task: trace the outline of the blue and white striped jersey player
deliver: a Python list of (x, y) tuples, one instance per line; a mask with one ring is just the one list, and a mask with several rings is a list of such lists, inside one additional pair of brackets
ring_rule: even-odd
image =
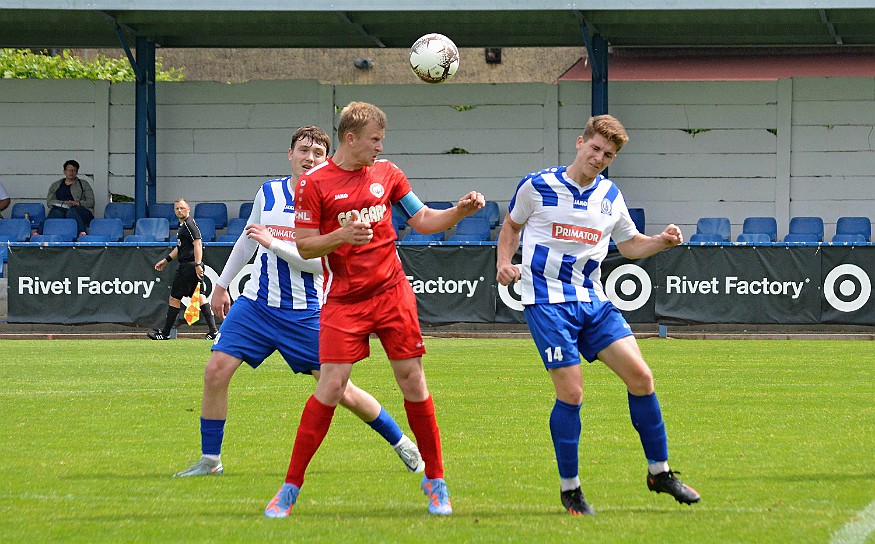
[[(577, 154), (571, 166), (549, 168), (526, 176), (519, 184), (510, 204), (497, 242), (497, 279), (503, 286), (519, 279), (525, 319), (557, 393), (549, 424), (559, 469), (562, 504), (571, 515), (595, 514), (582, 494), (578, 470), (578, 452), (581, 429), (580, 410), (584, 393), (580, 357), (590, 362), (599, 359), (621, 378), (627, 387), (629, 408), (633, 426), (638, 431), (649, 466), (647, 484), (650, 490), (671, 495), (679, 502), (689, 504), (700, 501), (700, 494), (679, 480), (668, 464), (667, 438), (651, 372), (645, 362), (630, 328), (617, 308), (606, 297), (600, 281), (600, 265), (607, 255), (609, 240), (613, 238), (622, 256), (633, 259), (648, 257), (683, 242), (680, 228), (670, 224), (661, 234), (649, 237), (637, 231), (618, 186), (600, 174), (613, 160), (629, 138), (620, 122), (608, 114), (591, 118), (576, 142)], [(521, 266), (512, 264), (524, 228)]]
[[(257, 193), (246, 229), (237, 240), (212, 295), (212, 305), (217, 316), (224, 319), (204, 371), (204, 387), (200, 422), (202, 458), (187, 470), (174, 474), (178, 477), (222, 474), (223, 468), (220, 456), (228, 410), (230, 380), (243, 361), (256, 369), (273, 351), (279, 351), (294, 373), (310, 374), (319, 380), (319, 320), (323, 291), (323, 272), (320, 258), (305, 260), (300, 257), (294, 244), (295, 223), (294, 188), (300, 175), (327, 159), (331, 139), (322, 129), (312, 126), (299, 128), (293, 135), (288, 155), (293, 176), (266, 181)], [(396, 422), (374, 397), (349, 382), (340, 403), (368, 424), (388, 442), (411, 472), (423, 472), (424, 464), (416, 444), (404, 435)], [(242, 293), (231, 306), (228, 286), (257, 251), (251, 273)]]

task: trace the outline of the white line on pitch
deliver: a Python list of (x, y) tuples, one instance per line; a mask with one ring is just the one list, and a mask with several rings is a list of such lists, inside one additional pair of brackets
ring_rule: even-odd
[(867, 540), (868, 536), (875, 532), (875, 501), (872, 501), (869, 505), (857, 514), (832, 536), (829, 544), (862, 544)]

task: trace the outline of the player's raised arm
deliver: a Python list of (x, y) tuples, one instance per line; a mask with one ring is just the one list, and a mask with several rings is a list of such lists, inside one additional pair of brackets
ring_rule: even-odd
[(475, 191), (471, 191), (460, 199), (453, 207), (443, 210), (437, 210), (424, 206), (409, 219), (408, 223), (417, 231), (424, 234), (430, 234), (444, 231), (455, 225), (462, 219), (472, 215), (485, 206), (485, 198), (483, 194)]
[(648, 257), (679, 244), (683, 243), (683, 235), (679, 227), (673, 224), (667, 226), (665, 230), (658, 235), (652, 236), (647, 236), (640, 233), (628, 240), (617, 243), (617, 250), (625, 257), (631, 259), (639, 259)]

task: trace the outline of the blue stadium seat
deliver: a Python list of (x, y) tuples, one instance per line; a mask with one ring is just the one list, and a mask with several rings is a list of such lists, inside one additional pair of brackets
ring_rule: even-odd
[(490, 221), (486, 215), (479, 216), (473, 215), (472, 216), (464, 218), (457, 223), (455, 234), (460, 235), (477, 237), (482, 241), (489, 241), (491, 233)]
[(482, 236), (477, 234), (452, 234), (448, 239), (449, 242), (480, 242), (487, 241), (489, 240), (484, 240)]
[(772, 242), (768, 234), (762, 233), (741, 233), (737, 238), (738, 242), (750, 244), (761, 244), (768, 243)]
[(29, 218), (32, 230), (40, 230), (46, 218), (46, 211), (44, 205), (40, 203), (19, 202), (14, 204), (12, 209), (11, 216), (13, 218), (25, 218), (26, 213)]
[(88, 235), (95, 236), (102, 236), (108, 239), (105, 241), (118, 242), (123, 240), (124, 234), (123, 220), (117, 218), (96, 218), (89, 224)]
[[(709, 235), (716, 234), (720, 236), (724, 242), (730, 242), (730, 237), (731, 225), (729, 219), (724, 217), (705, 217), (698, 220), (697, 225), (696, 234), (703, 235)], [(693, 240), (691, 236), (691, 243)]]
[(628, 208), (629, 213), (632, 219), (635, 224), (637, 229), (640, 233), (644, 234), (645, 230), (646, 223), (645, 218), (645, 212), (643, 208)]
[(400, 233), (406, 229), (408, 225), (406, 219), (403, 214), (395, 210), (393, 205), (392, 212), (392, 223), (397, 236), (399, 240), (402, 237)]
[(218, 236), (215, 241), (217, 242), (230, 243), (235, 243), (239, 237), (239, 235), (237, 236), (229, 234), (224, 234)]
[(802, 242), (815, 243), (822, 242), (824, 234), (824, 226), (822, 218), (818, 217), (802, 216), (791, 218), (789, 226), (789, 233), (784, 239), (785, 242)]
[(223, 229), (227, 226), (228, 216), (227, 207), (225, 203), (221, 202), (203, 202), (195, 205), (194, 216), (195, 221), (199, 222), (203, 218), (209, 218), (213, 220), (216, 229)]
[(211, 242), (215, 240), (216, 236), (216, 225), (213, 219), (209, 217), (202, 217), (195, 220), (201, 235), (202, 242)]
[(430, 208), (437, 210), (449, 209), (456, 205), (455, 203), (447, 201), (428, 201), (423, 203)]
[(765, 234), (769, 237), (769, 241), (773, 242), (777, 241), (777, 223), (775, 217), (749, 217), (744, 219), (742, 227), (742, 234)]
[(149, 205), (148, 214), (150, 218), (165, 218), (170, 226), (169, 228), (174, 229), (178, 228), (179, 221), (175, 214), (173, 203), (153, 203)]
[(51, 235), (33, 235), (30, 240), (30, 242), (35, 243), (58, 242), (62, 242), (69, 241), (71, 240), (65, 240), (63, 236), (59, 235)]
[(253, 202), (245, 202), (240, 205), (239, 210), (238, 217), (247, 220), (251, 214), (252, 209), (253, 205)]
[(104, 210), (103, 218), (116, 218), (122, 221), (123, 229), (133, 229), (135, 224), (136, 216), (136, 210), (134, 202), (112, 202), (107, 204)]
[(245, 228), (247, 222), (247, 218), (241, 218), (231, 218), (228, 222), (225, 235), (232, 235), (234, 239), (238, 238)]
[(410, 227), (411, 232), (404, 237), (403, 241), (408, 242), (413, 242), (426, 243), (440, 241), (444, 241), (445, 232), (440, 232), (432, 234), (425, 234), (417, 232), (416, 230)]
[[(149, 235), (155, 238), (155, 241), (167, 241), (170, 235), (169, 231), (170, 227), (169, 221), (165, 218), (152, 217), (148, 218), (141, 218), (136, 222), (134, 235)], [(127, 237), (124, 241), (129, 241)]]
[(701, 233), (697, 232), (690, 237), (689, 243), (711, 243), (716, 242), (718, 243), (727, 241), (721, 234), (717, 233)]
[(814, 233), (788, 233), (783, 240), (786, 243), (803, 243), (814, 244), (818, 243), (822, 241), (818, 235)]
[(494, 228), (498, 226), (500, 222), (500, 211), (497, 203), (493, 201), (488, 201), (485, 206), (473, 214), (471, 217), (485, 217), (488, 219), (490, 227)]
[(866, 243), (868, 242), (863, 234), (836, 234), (832, 239), (832, 243), (837, 244), (839, 243), (844, 244), (853, 244)]
[(125, 237), (124, 242), (127, 243), (135, 244), (143, 242), (156, 242), (158, 241), (155, 236), (146, 234), (133, 234)]
[(64, 241), (69, 242), (74, 240), (78, 234), (77, 223), (75, 219), (67, 218), (48, 218), (43, 224), (42, 235), (51, 235), (58, 236), (62, 239), (57, 241)]
[(31, 235), (31, 223), (27, 220), (23, 218), (11, 218), (9, 219), (0, 219), (0, 235), (9, 238), (4, 241), (22, 242), (26, 242)]
[(836, 225), (836, 235), (863, 235), (865, 243), (871, 241), (871, 222), (868, 217), (858, 216), (856, 217), (848, 216), (838, 218)]
[(103, 235), (99, 235), (87, 234), (79, 237), (76, 241), (84, 243), (86, 242), (95, 243), (116, 242), (122, 240), (111, 240), (109, 236)]

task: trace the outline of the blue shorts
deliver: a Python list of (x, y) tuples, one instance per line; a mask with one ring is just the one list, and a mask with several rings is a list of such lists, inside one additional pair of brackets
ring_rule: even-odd
[(242, 296), (236, 299), (220, 328), (211, 350), (222, 352), (242, 360), (255, 369), (275, 351), (279, 352), (294, 372), (308, 374), (320, 368), (318, 354), (320, 310), (316, 309), (297, 310), (273, 308)]
[(633, 334), (630, 327), (618, 309), (612, 303), (594, 299), (594, 302), (574, 302), (527, 305), (524, 309), (524, 315), (535, 343), (546, 368), (555, 368), (580, 364), (581, 355), (589, 362), (596, 360), (599, 352), (617, 340)]

